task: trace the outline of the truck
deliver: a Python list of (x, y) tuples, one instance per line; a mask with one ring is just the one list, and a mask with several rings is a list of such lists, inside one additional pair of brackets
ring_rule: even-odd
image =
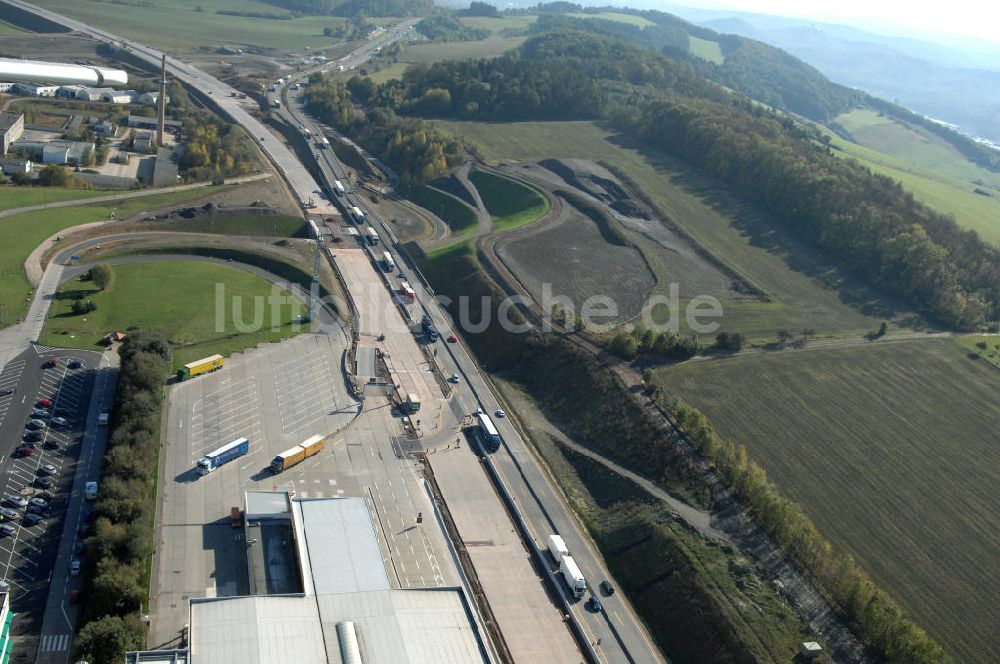
[(358, 224), (362, 224), (364, 221), (364, 214), (359, 207), (355, 206), (351, 206), (350, 213), (354, 221)]
[(501, 442), (501, 437), (489, 415), (483, 412), (478, 412), (477, 418), (480, 431), (487, 446), (490, 451), (497, 451)]
[(560, 572), (568, 588), (575, 598), (579, 598), (583, 596), (586, 591), (586, 581), (573, 557), (567, 553), (562, 556), (560, 562)]
[(345, 196), (345, 188), (343, 184), (338, 180), (334, 180), (334, 191), (337, 196)]
[(324, 436), (314, 435), (301, 443), (277, 455), (271, 462), (270, 467), (273, 473), (277, 474), (299, 463), (305, 459), (319, 453), (325, 445), (326, 440)]
[(245, 437), (240, 437), (205, 455), (196, 462), (196, 471), (201, 475), (206, 475), (232, 460), (242, 456), (249, 452), (249, 440)]
[(330, 141), (325, 137), (318, 137), (316, 143), (317, 147), (322, 149), (330, 146)]
[(366, 231), (369, 244), (373, 246), (377, 245), (379, 241), (379, 235), (372, 226), (368, 226)]
[(562, 558), (569, 555), (569, 551), (562, 537), (557, 534), (551, 534), (548, 539), (548, 550), (554, 561), (557, 564), (561, 563)]
[(382, 265), (385, 271), (392, 273), (395, 269), (395, 263), (389, 251), (384, 251), (382, 258)]
[(419, 411), (421, 406), (421, 403), (418, 396), (413, 393), (408, 393), (406, 396), (406, 401), (405, 406), (407, 411), (411, 414), (413, 414)]
[(224, 366), (224, 357), (220, 355), (216, 354), (187, 364), (180, 368), (177, 373), (177, 377), (179, 381), (183, 381), (205, 373), (216, 371)]
[(415, 303), (416, 294), (414, 290), (407, 281), (402, 281), (400, 285), (400, 293), (405, 303), (410, 304)]
[(280, 108), (281, 104), (280, 100), (276, 99), (272, 100), (271, 104), (273, 108)]

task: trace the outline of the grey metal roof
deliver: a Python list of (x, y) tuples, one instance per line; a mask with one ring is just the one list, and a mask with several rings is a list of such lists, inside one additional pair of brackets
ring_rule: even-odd
[(245, 494), (246, 506), (245, 515), (248, 521), (263, 518), (286, 518), (290, 517), (291, 509), (288, 494), (284, 492), (248, 491)]
[(315, 595), (389, 589), (390, 585), (380, 549), (365, 500), (361, 498), (297, 500), (293, 503), (300, 511), (305, 552), (311, 572), (312, 585)]

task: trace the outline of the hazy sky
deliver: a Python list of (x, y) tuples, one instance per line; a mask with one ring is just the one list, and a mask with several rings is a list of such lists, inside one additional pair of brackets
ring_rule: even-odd
[(946, 2), (931, 2), (927, 0), (687, 0), (672, 0), (679, 5), (700, 6), (708, 8), (734, 9), (744, 11), (851, 24), (873, 26), (877, 23), (888, 23), (921, 31), (974, 36), (994, 42), (1000, 42), (1000, 4), (994, 0), (950, 0)]

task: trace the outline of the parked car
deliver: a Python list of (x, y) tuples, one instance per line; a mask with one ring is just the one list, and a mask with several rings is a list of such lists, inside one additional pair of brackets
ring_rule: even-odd
[(36, 430), (32, 430), (26, 432), (23, 438), (24, 441), (29, 442), (35, 442), (40, 441), (43, 435), (41, 431)]
[(46, 464), (38, 468), (37, 474), (42, 475), (53, 475), (57, 473), (57, 468), (51, 464)]
[(43, 363), (43, 368), (53, 368), (57, 367), (59, 362), (57, 358), (52, 358)]
[(11, 508), (7, 507), (0, 507), (0, 517), (3, 517), (4, 520), (16, 519), (19, 515), (17, 511)]
[(21, 496), (7, 496), (4, 501), (8, 505), (13, 507), (22, 508), (26, 507), (28, 503), (27, 499)]
[(30, 419), (26, 424), (26, 428), (30, 430), (37, 430), (45, 427), (45, 421), (38, 419)]
[(46, 398), (42, 398), (36, 402), (36, 406), (43, 408), (51, 408), (53, 404), (52, 405), (52, 401)]
[(50, 415), (46, 410), (42, 409), (34, 409), (31, 414), (31, 418), (40, 419), (46, 418)]
[(10, 395), (14, 393), (14, 389), (12, 388), (8, 388), (0, 390), (0, 397), (6, 396)]
[(37, 505), (31, 504), (26, 509), (28, 514), (33, 514), (42, 516), (46, 514), (47, 510), (46, 508), (41, 507)]
[(36, 525), (42, 521), (42, 517), (37, 514), (28, 512), (23, 519), (23, 523), (28, 526), (32, 526)]
[(81, 564), (79, 560), (71, 560), (69, 567), (69, 571), (71, 576), (76, 576), (80, 574)]
[(44, 441), (43, 446), (48, 449), (58, 449), (60, 445), (59, 441), (53, 438), (49, 438)]
[(52, 425), (59, 427), (66, 427), (71, 423), (64, 417), (54, 417), (51, 421)]
[(0, 525), (0, 535), (7, 536), (11, 536), (16, 532), (16, 528), (9, 524), (5, 523)]
[(44, 508), (48, 508), (50, 504), (46, 500), (40, 497), (36, 496), (29, 499), (29, 506), (38, 506)]
[(45, 490), (37, 493), (34, 497), (44, 500), (50, 504), (55, 498), (55, 496), (52, 492)]
[(37, 477), (34, 482), (35, 486), (40, 488), (47, 489), (52, 487), (54, 483), (50, 478), (46, 477)]
[(77, 369), (83, 366), (83, 362), (80, 360), (76, 359), (72, 361), (71, 361), (68, 366), (71, 369)]
[(31, 456), (33, 455), (34, 451), (32, 444), (28, 444), (17, 448), (14, 453), (14, 458), (21, 458)]

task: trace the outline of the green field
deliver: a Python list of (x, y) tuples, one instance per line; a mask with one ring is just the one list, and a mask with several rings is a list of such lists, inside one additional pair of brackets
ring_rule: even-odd
[(31, 297), (32, 288), (24, 273), (24, 263), (33, 250), (46, 239), (62, 230), (81, 224), (108, 219), (113, 208), (119, 218), (131, 214), (205, 196), (206, 191), (199, 189), (180, 192), (140, 197), (102, 204), (86, 205), (25, 213), (0, 218), (0, 235), (4, 240), (0, 245), (0, 302), (7, 306), (8, 318), (0, 327), (14, 323), (24, 315)]
[[(914, 128), (866, 109), (859, 109), (837, 117), (836, 121), (847, 129), (859, 143), (852, 143), (834, 136), (832, 142), (846, 156), (853, 157), (876, 171), (897, 180), (920, 201), (939, 212), (952, 215), (960, 225), (976, 230), (986, 241), (1000, 245), (1000, 174), (982, 168), (969, 161), (954, 148), (938, 137), (918, 128)], [(976, 188), (991, 195), (975, 193)]]
[[(692, 235), (702, 246), (771, 295), (772, 301), (762, 302), (738, 295), (724, 301), (723, 329), (740, 330), (751, 337), (773, 339), (779, 327), (797, 331), (809, 326), (821, 334), (862, 333), (877, 328), (883, 314), (891, 319), (891, 311), (876, 310), (870, 316), (844, 302), (848, 295), (865, 304), (871, 301), (870, 295), (857, 288), (847, 295), (825, 283), (841, 278), (801, 248), (790, 250), (767, 224), (761, 224), (756, 215), (743, 209), (720, 209), (712, 198), (715, 191), (695, 177), (685, 165), (658, 154), (652, 154), (626, 142), (592, 122), (479, 123), (435, 121), (443, 129), (468, 138), (481, 146), (489, 160), (533, 160), (573, 157), (610, 162), (629, 174), (676, 223)], [(661, 251), (652, 256), (646, 242), (637, 240), (657, 272), (658, 292), (676, 281), (683, 290), (698, 290), (689, 275), (672, 267), (671, 252)]]
[(996, 601), (1000, 594), (1000, 512), (995, 508), (1000, 489), (1000, 446), (996, 446), (996, 424), (1000, 419), (1000, 371), (983, 361), (970, 360), (959, 344), (945, 338), (841, 348), (754, 355), (711, 361), (688, 362), (659, 372), (669, 397), (678, 396), (704, 411), (721, 434), (743, 443), (785, 495), (799, 502), (837, 549), (851, 553), (888, 592), (960, 662), (994, 662), (1000, 660), (1000, 645), (996, 640)]
[(614, 12), (605, 12), (595, 13), (573, 13), (568, 15), (576, 18), (587, 19), (600, 19), (628, 24), (643, 28), (654, 25), (651, 21), (639, 16)]
[(341, 23), (344, 19), (326, 16), (310, 16), (286, 20), (217, 15), (216, 10), (286, 14), (286, 10), (276, 5), (255, 0), (158, 0), (150, 6), (89, 0), (39, 0), (38, 5), (161, 49), (194, 49), (205, 45), (213, 50), (227, 44), (246, 45), (287, 50), (298, 50), (307, 46), (314, 49), (331, 46), (339, 40), (323, 36), (323, 28)]
[(531, 188), (509, 179), (481, 171), (472, 171), (469, 177), (478, 190), (486, 208), (492, 217), (495, 230), (500, 231), (510, 230), (534, 221), (542, 217), (549, 209), (549, 202), (542, 194)]
[(455, 198), (425, 186), (413, 187), (406, 195), (411, 201), (435, 214), (448, 225), (455, 237), (475, 227), (477, 223), (477, 217), (475, 211), (467, 205)]
[(521, 30), (531, 27), (537, 20), (537, 16), (533, 15), (527, 15), (523, 16), (503, 16), (495, 18), (489, 17), (460, 17), (460, 22), (471, 28), (488, 30), (492, 33), (496, 33), (505, 30)]
[(0, 21), (0, 36), (9, 35), (19, 35), (23, 34), (23, 31), (16, 27), (4, 22)]
[[(114, 284), (105, 292), (93, 291), (90, 282), (68, 281), (60, 292), (41, 335), (40, 342), (47, 345), (93, 349), (107, 332), (138, 329), (162, 332), (174, 344), (173, 361), (175, 367), (214, 353), (229, 354), (263, 342), (279, 340), (301, 331), (292, 321), (305, 312), (305, 304), (279, 288), (275, 293), (289, 299), (277, 309), (277, 317), (271, 321), (272, 284), (261, 277), (227, 266), (201, 261), (171, 260), (114, 266)], [(254, 297), (264, 298), (264, 327), (258, 331), (242, 332), (236, 327), (232, 301), (235, 296), (243, 299), (242, 319), (248, 326), (253, 320)], [(75, 315), (71, 312), (72, 301), (78, 297), (90, 298), (98, 308), (89, 314)], [(216, 284), (224, 284), (225, 307), (222, 326), (217, 326)]]
[(203, 217), (188, 219), (181, 218), (152, 222), (143, 226), (154, 230), (248, 236), (292, 237), (300, 232), (304, 224), (302, 218), (284, 215), (224, 215), (226, 216)]
[(693, 55), (720, 65), (723, 64), (725, 59), (718, 42), (707, 40), (689, 35), (689, 52)]
[[(959, 343), (970, 352), (1000, 368), (1000, 336), (996, 335), (971, 335), (958, 338)], [(985, 350), (978, 344), (986, 344)]]
[(0, 210), (8, 210), (70, 200), (84, 199), (112, 195), (114, 192), (73, 189), (64, 189), (56, 187), (12, 186), (0, 186)]

